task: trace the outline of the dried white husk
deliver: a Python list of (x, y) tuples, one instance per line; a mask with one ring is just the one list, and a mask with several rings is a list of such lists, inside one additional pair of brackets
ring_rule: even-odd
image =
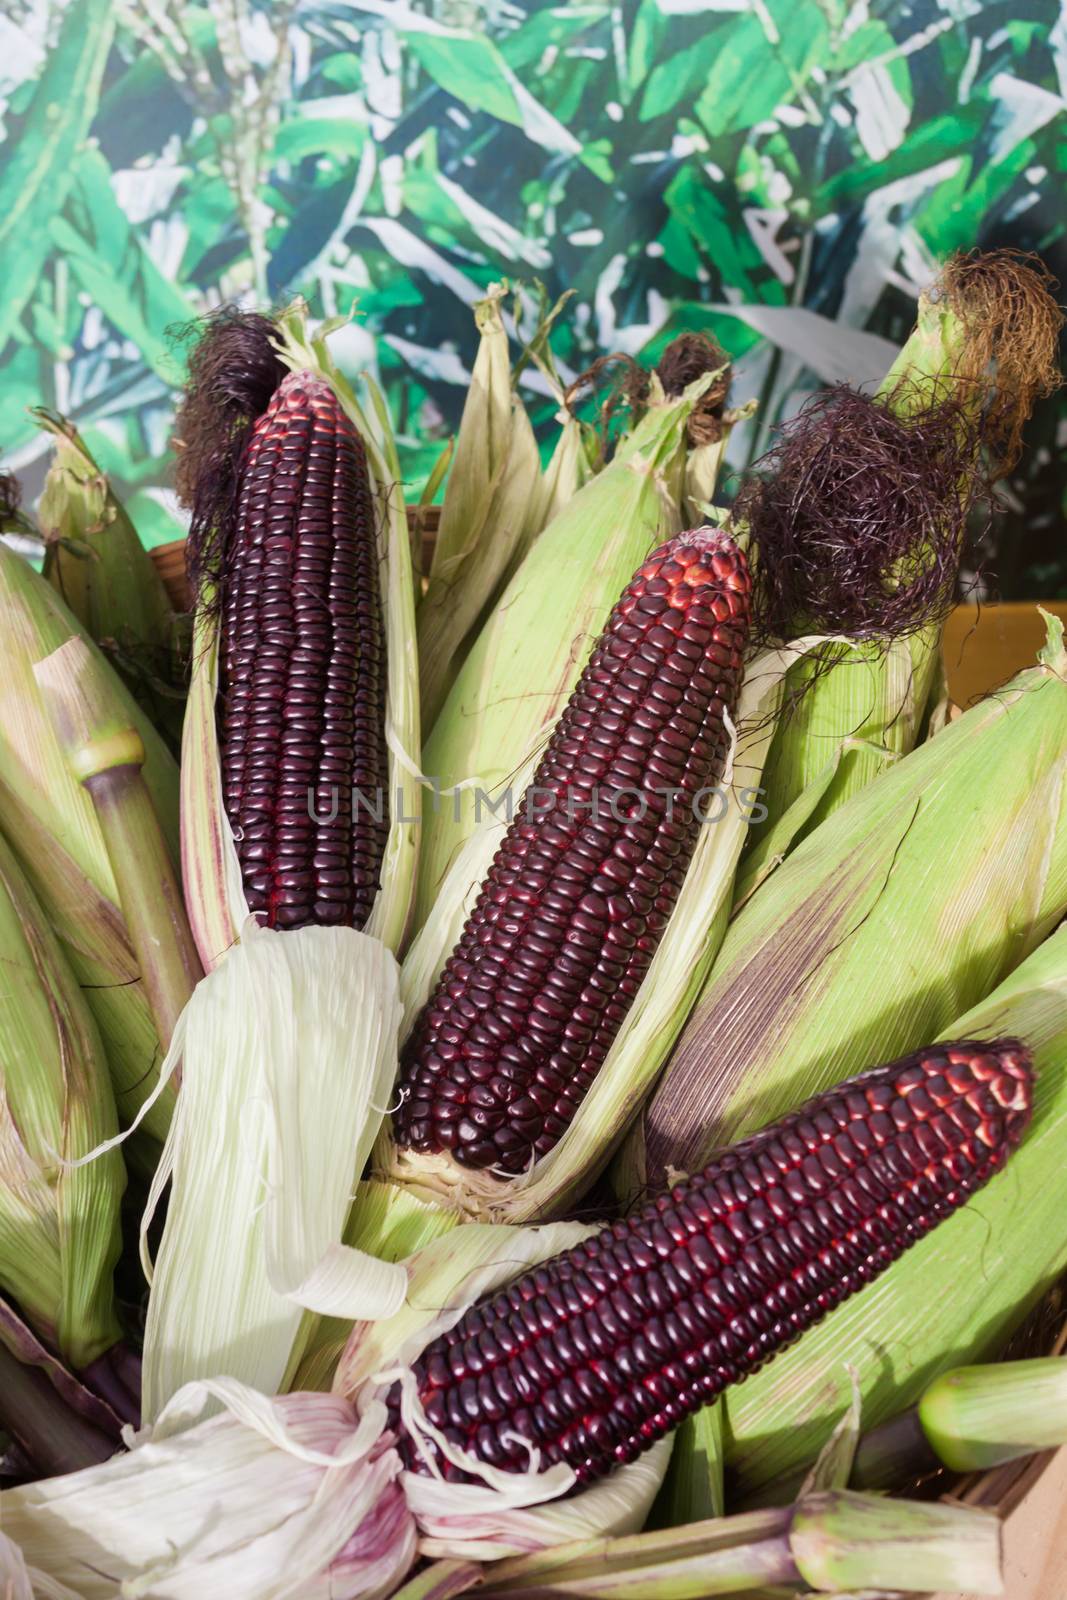
[(85, 1600), (111, 1600), (117, 1591), (130, 1600), (372, 1600), (394, 1592), (418, 1556), (487, 1560), (536, 1553), (562, 1542), (620, 1535), (640, 1529), (666, 1469), (672, 1442), (667, 1438), (610, 1478), (564, 1500), (575, 1478), (564, 1464), (541, 1471), (534, 1451), (527, 1473), (502, 1473), (469, 1461), (484, 1483), (453, 1484), (407, 1472), (388, 1432), (384, 1395), (432, 1339), (455, 1322), (475, 1300), (595, 1231), (580, 1223), (557, 1223), (538, 1229), (466, 1224), (409, 1260), (405, 1302), (390, 1320), (355, 1327), (333, 1392), (267, 1397), (228, 1377), (188, 1384), (162, 1409), (153, 1426), (130, 1438), (131, 1452), (78, 1473), (20, 1487), (0, 1495), (0, 1519), (28, 1562)]
[[(390, 1315), (404, 1299), (405, 1271), (341, 1244), (354, 1189), (384, 1113), (396, 1069), (400, 1009), (396, 961), (381, 942), (349, 929), (315, 927), (288, 933), (251, 928), (223, 964), (199, 984), (181, 1018), (165, 1071), (181, 1059), (184, 1084), (142, 1225), (142, 1253), (151, 1283), (144, 1352), (143, 1417), (151, 1422), (183, 1384), (226, 1374), (270, 1394), (278, 1391), (299, 1348), (305, 1310), (351, 1319)], [(148, 1260), (144, 1235), (167, 1183), (171, 1186), (165, 1229), (154, 1269)]]

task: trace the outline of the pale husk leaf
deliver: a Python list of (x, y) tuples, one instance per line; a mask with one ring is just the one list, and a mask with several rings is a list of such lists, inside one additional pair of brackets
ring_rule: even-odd
[[(118, 1591), (129, 1600), (376, 1600), (395, 1590), (414, 1557), (414, 1528), (396, 1480), (399, 1463), (394, 1451), (375, 1449), (384, 1421), (380, 1413), (359, 1421), (351, 1405), (334, 1395), (296, 1395), (272, 1400), (230, 1382), (189, 1385), (131, 1451), (97, 1467), (0, 1494), (0, 1512), (6, 1532), (21, 1546), (27, 1560), (89, 1600), (111, 1600)], [(210, 1403), (225, 1414), (198, 1421)]]
[(183, 1087), (174, 1123), (151, 1194), (141, 1237), (168, 1179), (172, 1182), (167, 1219), (152, 1279), (144, 1356), (144, 1417), (150, 1421), (186, 1382), (223, 1374), (276, 1393), (293, 1358), (304, 1309), (349, 1318), (389, 1315), (404, 1296), (405, 1272), (341, 1244), (356, 1181), (381, 1120), (395, 1072), (399, 1007), (395, 961), (380, 942), (350, 929), (308, 928), (294, 932), (249, 931), (224, 963), (198, 986), (184, 1014), (169, 1059), (183, 1061)]

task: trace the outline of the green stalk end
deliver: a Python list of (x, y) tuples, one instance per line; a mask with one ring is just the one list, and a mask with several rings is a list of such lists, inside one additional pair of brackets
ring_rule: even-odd
[(1067, 1443), (1067, 1358), (1051, 1357), (1024, 1361), (964, 1367), (940, 1376), (927, 1390), (919, 1404), (918, 1414), (924, 1434), (940, 1460), (955, 1472), (985, 1471), (1004, 1462)]
[(901, 1592), (960, 1591), (970, 1595), (994, 1595), (1002, 1592), (1000, 1519), (991, 1513), (949, 1504), (898, 1501), (844, 1491), (832, 1491), (799, 1501), (791, 1522), (790, 1545), (799, 1575), (814, 1590), (832, 1593), (874, 1589)]

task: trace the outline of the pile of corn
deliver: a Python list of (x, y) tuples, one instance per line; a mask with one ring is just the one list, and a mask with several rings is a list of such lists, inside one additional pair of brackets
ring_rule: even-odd
[[(474, 308), (481, 343), (460, 431), (426, 491), (446, 487), (432, 564), (422, 575), (385, 404), (369, 377), (350, 384), (298, 304), (276, 316), (220, 311), (194, 347), (175, 438), (195, 614), (186, 633), (108, 482), (69, 423), (40, 414), (57, 447), (37, 516), (43, 572), (0, 539), (0, 958), (0, 1588), (12, 1597), (280, 1600), (284, 1597), (613, 1596), (1002, 1592), (998, 1516), (938, 1496), (946, 1481), (1067, 1441), (1067, 1368), (1061, 1358), (1001, 1359), (1067, 1266), (1067, 654), (1056, 619), (1036, 660), (990, 697), (962, 711), (944, 699), (940, 641), (969, 527), (1016, 458), (1033, 398), (1053, 385), (1058, 312), (1040, 267), (1004, 254), (956, 258), (921, 300), (915, 330), (874, 395), (840, 387), (804, 408), (726, 512), (712, 502), (733, 425), (727, 359), (708, 341), (685, 335), (594, 424), (550, 358), (551, 307), (524, 351), (560, 403), (557, 434), (543, 459), (518, 390), (505, 285)], [(8, 483), (0, 515), (25, 547), (34, 524)]]

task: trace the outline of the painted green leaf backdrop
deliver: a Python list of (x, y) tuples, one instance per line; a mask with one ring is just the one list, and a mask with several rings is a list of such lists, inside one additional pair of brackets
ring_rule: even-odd
[[(978, 243), (1035, 249), (1066, 279), (1067, 21), (1053, 0), (575, 0), (557, 5), (496, 0), (375, 0), (359, 7), (342, 0), (11, 0), (0, 17), (0, 449), (34, 492), (46, 450), (25, 409), (37, 402), (71, 413), (125, 496), (148, 544), (181, 533), (168, 487), (167, 435), (184, 356), (173, 330), (224, 300), (279, 300), (300, 290), (319, 314), (360, 308), (341, 341), (344, 364), (377, 367), (401, 431), (405, 476), (417, 486), (458, 417), (475, 342), (469, 304), (500, 275), (577, 292), (552, 341), (565, 375), (609, 349), (651, 356), (681, 327), (711, 328), (738, 361), (737, 392), (762, 399), (759, 424), (737, 432), (735, 468), (765, 447), (768, 430), (825, 379), (878, 377), (886, 341), (900, 341), (911, 321), (915, 293), (944, 252)], [(1035, 418), (995, 560), (1005, 593), (1067, 594), (1063, 531), (1067, 414), (1055, 399)], [(543, 431), (554, 408), (530, 371), (528, 400)]]

